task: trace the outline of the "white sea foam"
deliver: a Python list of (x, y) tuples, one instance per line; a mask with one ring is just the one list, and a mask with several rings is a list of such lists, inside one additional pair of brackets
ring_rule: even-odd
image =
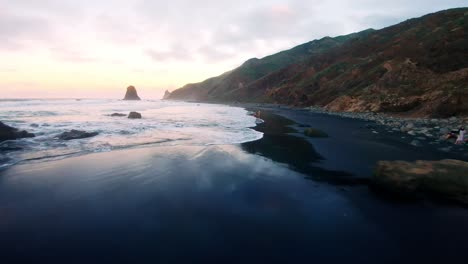
[[(100, 152), (132, 147), (154, 145), (194, 145), (237, 144), (257, 140), (261, 138), (263, 134), (252, 129), (256, 124), (256, 118), (248, 115), (245, 109), (221, 105), (160, 101), (145, 101), (131, 102), (114, 100), (0, 100), (0, 120), (7, 124), (36, 134), (35, 138), (17, 140), (0, 143), (0, 148), (10, 148), (21, 147), (21, 151), (0, 151), (0, 164), (13, 164), (26, 161), (37, 161), (60, 158), (94, 152)], [(58, 140), (57, 136), (61, 133), (72, 129), (83, 130), (90, 132), (99, 132), (98, 136), (92, 138), (68, 141)], [(127, 114), (131, 111), (137, 111), (143, 115), (143, 119), (131, 120), (125, 117), (110, 117), (114, 113), (120, 113)]]

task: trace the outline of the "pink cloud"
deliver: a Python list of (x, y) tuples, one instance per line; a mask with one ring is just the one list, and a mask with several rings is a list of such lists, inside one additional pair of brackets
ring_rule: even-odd
[(287, 5), (281, 4), (276, 5), (272, 6), (270, 10), (272, 15), (274, 16), (281, 17), (289, 17), (293, 15), (294, 15), (294, 11)]

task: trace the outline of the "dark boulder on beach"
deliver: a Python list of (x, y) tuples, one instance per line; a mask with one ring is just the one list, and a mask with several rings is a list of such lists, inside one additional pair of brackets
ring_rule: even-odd
[(35, 137), (35, 135), (26, 131), (17, 129), (4, 124), (5, 123), (0, 122), (0, 142), (8, 140), (14, 140), (22, 138), (30, 138)]
[(114, 117), (124, 117), (128, 115), (124, 114), (118, 113), (114, 113), (109, 116)]
[(443, 160), (439, 161), (418, 161), (414, 162), (396, 161), (379, 161), (373, 177), (373, 186), (390, 194), (405, 198), (414, 197), (421, 194), (428, 194), (445, 199), (468, 204), (468, 162), (457, 160)]
[(140, 113), (136, 112), (130, 112), (130, 114), (128, 116), (129, 119), (141, 119), (142, 117), (142, 115)]
[(141, 100), (139, 96), (138, 95), (136, 88), (133, 86), (128, 86), (126, 94), (123, 100)]
[(89, 132), (77, 130), (72, 130), (68, 132), (65, 132), (59, 135), (58, 138), (62, 140), (71, 140), (88, 138), (96, 136), (100, 133), (96, 132)]

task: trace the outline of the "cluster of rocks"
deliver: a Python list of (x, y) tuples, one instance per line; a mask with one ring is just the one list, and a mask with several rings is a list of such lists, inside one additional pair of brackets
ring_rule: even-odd
[[(343, 117), (364, 120), (374, 122), (379, 125), (385, 126), (388, 132), (400, 132), (405, 134), (409, 138), (413, 139), (410, 144), (416, 146), (421, 146), (423, 142), (427, 142), (430, 144), (436, 144), (447, 140), (447, 135), (453, 131), (457, 131), (462, 127), (468, 128), (468, 118), (454, 117), (442, 119), (412, 118), (407, 118), (393, 117), (383, 114), (371, 112), (358, 113), (350, 112), (332, 112), (319, 107), (309, 107), (307, 109), (316, 113), (321, 113)], [(375, 128), (371, 125), (366, 126), (371, 129)], [(379, 132), (373, 130), (374, 134)]]
[[(0, 122), (0, 142), (11, 140), (15, 140), (23, 138), (30, 138), (35, 137), (35, 135), (26, 131), (17, 129), (4, 124), (4, 123)], [(90, 132), (79, 130), (74, 130), (61, 133), (56, 138), (67, 141), (71, 140), (88, 138), (93, 137), (100, 134), (97, 132)], [(128, 114), (128, 119), (141, 119), (142, 115), (137, 112), (131, 112)], [(127, 114), (115, 113), (109, 116), (116, 117), (123, 117), (127, 116)], [(33, 124), (32, 127), (37, 127), (37, 124)]]
[(5, 123), (0, 122), (0, 142), (10, 140), (14, 140), (22, 138), (30, 138), (35, 137), (35, 135), (26, 131), (17, 129), (4, 124)]
[[(127, 89), (125, 96), (123, 100), (131, 100), (129, 101), (136, 100), (141, 100), (139, 96), (138, 95), (136, 88), (133, 86), (129, 86)], [(140, 113), (136, 112), (131, 112), (127, 115), (122, 113), (115, 113), (111, 114), (111, 117), (123, 117), (127, 116), (130, 119), (141, 119), (142, 117), (142, 115)]]
[[(59, 139), (64, 140), (71, 140), (88, 138), (93, 137), (99, 135), (99, 133), (97, 132), (88, 132), (80, 130), (70, 130), (72, 131), (65, 132), (59, 135), (58, 136)], [(127, 116), (130, 119), (141, 119), (142, 117), (141, 113), (135, 112), (130, 112), (128, 115), (120, 113), (114, 113), (109, 116), (114, 117), (123, 117)]]
[(127, 114), (118, 113), (114, 113), (109, 116), (114, 117), (123, 117), (127, 116), (128, 117), (126, 118), (133, 119), (141, 119), (142, 117), (141, 113), (135, 112), (131, 112), (127, 115)]
[[(30, 138), (35, 137), (35, 135), (26, 131), (17, 129), (4, 124), (5, 123), (0, 122), (0, 142), (11, 140), (15, 140), (23, 138)], [(57, 139), (69, 141), (70, 140), (81, 139), (93, 137), (100, 134), (97, 132), (90, 132), (79, 130), (73, 130), (64, 132), (56, 136)], [(134, 86), (128, 86), (126, 94), (124, 100), (141, 100)], [(117, 113), (112, 114), (109, 116), (116, 117), (124, 117), (126, 116), (130, 119), (141, 119), (142, 115), (137, 112), (130, 112), (129, 114)], [(32, 124), (31, 127), (38, 127), (38, 124)]]
[[(35, 137), (35, 135), (26, 131), (17, 129), (4, 124), (4, 123), (0, 122), (0, 142), (11, 140), (15, 140), (25, 138), (31, 138)], [(71, 131), (63, 133), (57, 136), (58, 139), (65, 140), (70, 140), (86, 138), (97, 136), (100, 133), (96, 132), (89, 132), (77, 130), (71, 130)]]
[[(99, 133), (97, 132), (90, 132), (79, 130), (70, 130), (72, 131), (65, 132), (59, 135), (58, 136), (59, 139), (64, 140), (71, 140), (88, 138), (93, 137), (99, 135)], [(110, 115), (112, 117), (123, 117), (127, 116), (130, 119), (141, 119), (142, 117), (141, 113), (135, 112), (130, 112), (128, 115), (119, 113), (115, 113)]]

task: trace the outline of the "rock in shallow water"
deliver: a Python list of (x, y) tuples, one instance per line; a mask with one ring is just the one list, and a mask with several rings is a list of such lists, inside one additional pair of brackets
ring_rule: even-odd
[(424, 193), (438, 196), (442, 198), (456, 201), (468, 204), (468, 162), (456, 160), (443, 160), (439, 161), (418, 161), (414, 162), (396, 161), (379, 161), (373, 177), (373, 186), (378, 188), (403, 197), (414, 196), (419, 193)]
[(59, 135), (58, 138), (62, 140), (68, 140), (81, 139), (93, 137), (98, 135), (100, 133), (96, 132), (89, 132), (77, 130), (72, 130), (68, 132), (65, 132)]
[(142, 115), (140, 113), (136, 112), (130, 112), (130, 114), (128, 116), (129, 119), (141, 119), (142, 117)]
[(139, 97), (135, 87), (133, 86), (128, 86), (126, 94), (123, 100), (141, 100), (140, 97)]
[(5, 123), (0, 122), (0, 142), (8, 140), (14, 140), (22, 138), (30, 138), (35, 137), (35, 135), (26, 131), (21, 131), (17, 129), (4, 124)]
[(110, 115), (112, 116), (110, 117), (124, 117), (128, 115), (119, 113), (114, 113)]

